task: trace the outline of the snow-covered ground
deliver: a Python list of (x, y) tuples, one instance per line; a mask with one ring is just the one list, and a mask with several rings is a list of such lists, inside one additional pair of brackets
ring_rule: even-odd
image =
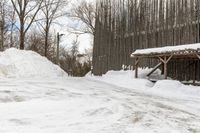
[(141, 92), (134, 88), (134, 86), (130, 89), (87, 78), (71, 78), (68, 77), (64, 78), (33, 79), (31, 78), (27, 79), (19, 78), (21, 79), (1, 78), (0, 83), (0, 132), (3, 133), (69, 133), (146, 133), (190, 133), (196, 133), (200, 132), (200, 107), (199, 109), (200, 99), (195, 99), (167, 98), (160, 96), (152, 95)]
[[(89, 75), (83, 78), (76, 78), (68, 77), (64, 74), (57, 74), (63, 71), (59, 69), (55, 70), (56, 66), (47, 61), (47, 66), (41, 64), (44, 63), (44, 59), (38, 65), (47, 67), (46, 70), (49, 71), (49, 76), (43, 76), (36, 72), (30, 75), (20, 75), (16, 70), (12, 77), (7, 74), (2, 74), (0, 78), (0, 133), (200, 133), (200, 87), (186, 86), (177, 81), (163, 80), (154, 84), (145, 79), (133, 79), (133, 71), (123, 71), (117, 72), (111, 71), (102, 77), (96, 77)], [(8, 64), (13, 66), (14, 69), (18, 68), (15, 61), (14, 62), (10, 60)], [(35, 65), (35, 60), (30, 56), (29, 57), (28, 65), (31, 61)], [(140, 73), (140, 77), (150, 70), (146, 69)], [(4, 68), (4, 62), (0, 56), (0, 64)], [(25, 59), (17, 56), (16, 56), (20, 61)], [(30, 66), (32, 70), (36, 70), (35, 66)], [(45, 69), (41, 69), (40, 72), (44, 74)], [(44, 57), (37, 56), (39, 61)], [(23, 69), (28, 69), (25, 64)], [(30, 55), (30, 51), (28, 53), (24, 51), (26, 54)], [(20, 66), (20, 62), (16, 63)]]

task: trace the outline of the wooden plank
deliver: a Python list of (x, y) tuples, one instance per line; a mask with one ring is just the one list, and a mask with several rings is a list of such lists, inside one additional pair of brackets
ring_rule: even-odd
[(160, 67), (163, 63), (161, 62), (157, 64), (152, 70), (153, 71), (150, 71), (147, 75), (148, 77)]
[(200, 55), (196, 53), (196, 55), (200, 60)]

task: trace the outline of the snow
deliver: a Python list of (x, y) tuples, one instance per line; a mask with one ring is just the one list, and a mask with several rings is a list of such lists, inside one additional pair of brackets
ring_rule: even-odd
[[(200, 131), (200, 125), (199, 100), (193, 101), (194, 99), (165, 98), (152, 95), (136, 90), (135, 86), (131, 86), (131, 88), (126, 88), (114, 85), (113, 83), (107, 83), (98, 79), (99, 77), (74, 78), (67, 77), (63, 78), (3, 78), (1, 79), (0, 90), (0, 133), (51, 133), (95, 133), (134, 133), (132, 132), (143, 133), (191, 133)], [(149, 81), (142, 82), (135, 79), (134, 82), (141, 85)], [(153, 87), (147, 85), (145, 89), (149, 89)], [(121, 71), (119, 75), (124, 75)]]
[(180, 45), (176, 46), (169, 46), (154, 48), (141, 49), (137, 50), (134, 52), (133, 52), (131, 56), (133, 56), (139, 54), (152, 54), (159, 53), (174, 52), (184, 50), (199, 50), (200, 48), (200, 43), (197, 43), (195, 44)]
[(187, 99), (189, 100), (190, 98), (195, 99), (199, 99), (200, 97), (200, 87), (189, 85), (185, 85), (178, 81), (168, 80), (162, 80), (160, 81), (159, 81), (155, 84), (151, 90), (153, 92), (155, 92), (159, 94), (157, 95), (168, 97), (180, 98)]
[(95, 76), (94, 77), (90, 74), (86, 75), (86, 77), (91, 78), (97, 80), (103, 81), (107, 83), (113, 84), (118, 86), (128, 88), (132, 88), (132, 87), (144, 90), (145, 89), (153, 86), (153, 83), (146, 79), (145, 78), (146, 73), (148, 73), (150, 69), (146, 68), (148, 69), (139, 69), (139, 76), (141, 79), (139, 80), (134, 78), (135, 75), (134, 75), (133, 71), (127, 70), (129, 71), (110, 71), (106, 73), (106, 74), (101, 77)]
[(44, 57), (41, 56), (35, 52), (31, 51), (20, 50), (13, 48), (9, 49), (8, 49), (5, 51), (0, 53), (0, 76), (9, 77), (50, 77), (54, 76), (54, 77), (58, 76), (62, 76), (61, 77), (65, 75), (65, 73), (59, 66), (55, 65), (49, 61), (49, 60)]
[[(59, 67), (52, 64), (45, 58), (40, 56), (33, 52), (11, 49), (1, 54), (0, 61), (2, 65), (13, 64), (13, 69), (7, 69), (7, 73), (0, 77), (0, 133), (196, 133), (200, 132), (200, 87), (191, 86), (187, 86), (177, 81), (169, 80), (162, 80), (154, 84), (147, 80), (144, 76), (151, 70), (146, 68), (139, 71), (139, 75), (140, 79), (134, 79), (134, 71), (110, 71), (102, 77), (94, 76), (90, 74), (82, 78), (62, 76), (62, 71)], [(43, 68), (40, 71), (46, 75), (42, 76), (36, 72), (31, 71), (39, 68), (32, 66), (37, 64), (41, 67), (45, 67), (48, 73), (43, 72)], [(16, 70), (21, 64), (25, 70), (23, 74), (19, 74)], [(154, 75), (161, 74), (157, 70)], [(30, 61), (34, 65), (29, 65)]]
[[(134, 77), (135, 73), (134, 71), (127, 70), (129, 71), (110, 71), (101, 77), (95, 76), (90, 75), (92, 74), (88, 74), (87, 77), (98, 81), (101, 81), (118, 86), (126, 88), (133, 89), (136, 91), (143, 91), (143, 93), (146, 93), (164, 97), (169, 98), (177, 98), (190, 99), (190, 97), (193, 97), (195, 99), (200, 99), (200, 87), (189, 85), (185, 85), (178, 81), (174, 80), (160, 80), (155, 83), (150, 82), (145, 75), (147, 75), (152, 69), (147, 68), (141, 69), (143, 68), (139, 68), (139, 79), (135, 79)], [(158, 78), (162, 78), (160, 70), (158, 70), (153, 73), (153, 77)]]

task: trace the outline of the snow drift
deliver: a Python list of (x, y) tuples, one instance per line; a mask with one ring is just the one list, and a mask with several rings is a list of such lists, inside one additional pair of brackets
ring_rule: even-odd
[(143, 77), (145, 77), (145, 73), (148, 73), (150, 69), (140, 69), (139, 72), (139, 77), (141, 77), (141, 79), (139, 80), (134, 78), (134, 72), (130, 70), (126, 71), (109, 71), (104, 75), (101, 77), (95, 76), (91, 76), (91, 74), (86, 75), (86, 77), (91, 78), (97, 80), (98, 80), (111, 84), (122, 87), (128, 88), (132, 88), (134, 86), (136, 88), (141, 89), (143, 89), (141, 90), (146, 89), (153, 86), (153, 83), (152, 83), (148, 80)]
[(14, 48), (10, 48), (5, 51), (0, 53), (0, 76), (3, 77), (61, 77), (65, 75), (65, 72), (58, 66), (49, 61), (47, 58), (43, 57), (37, 53), (32, 51), (20, 50)]
[[(87, 77), (91, 79), (97, 80), (108, 83), (113, 85), (118, 86), (129, 89), (134, 89), (135, 91), (139, 91), (143, 93), (146, 93), (152, 95), (160, 96), (168, 98), (173, 98), (188, 99), (192, 98), (195, 99), (199, 99), (200, 93), (200, 87), (189, 85), (185, 85), (178, 81), (174, 80), (160, 80), (155, 83), (153, 83), (146, 79), (146, 75), (152, 70), (148, 68), (144, 68), (146, 69), (140, 69), (139, 72), (139, 78), (137, 79), (134, 78), (134, 71), (110, 71), (101, 77), (95, 76), (91, 76), (91, 74), (88, 74)], [(153, 76), (154, 74), (155, 79), (159, 77), (162, 78), (162, 76), (160, 76), (160, 72), (159, 70), (155, 72), (154, 72)]]
[(150, 91), (154, 92), (152, 93), (156, 93), (160, 96), (170, 97), (179, 98), (183, 98), (188, 97), (188, 99), (193, 97), (193, 99), (198, 99), (200, 95), (200, 88), (199, 86), (185, 85), (178, 81), (174, 80), (160, 80), (159, 82), (158, 80)]

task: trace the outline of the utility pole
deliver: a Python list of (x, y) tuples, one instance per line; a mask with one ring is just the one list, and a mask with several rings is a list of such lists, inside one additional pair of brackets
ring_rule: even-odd
[(60, 65), (59, 58), (59, 49), (60, 41), (60, 37), (64, 35), (65, 34), (59, 34), (59, 32), (57, 32), (57, 59), (56, 57), (57, 61), (57, 65)]

